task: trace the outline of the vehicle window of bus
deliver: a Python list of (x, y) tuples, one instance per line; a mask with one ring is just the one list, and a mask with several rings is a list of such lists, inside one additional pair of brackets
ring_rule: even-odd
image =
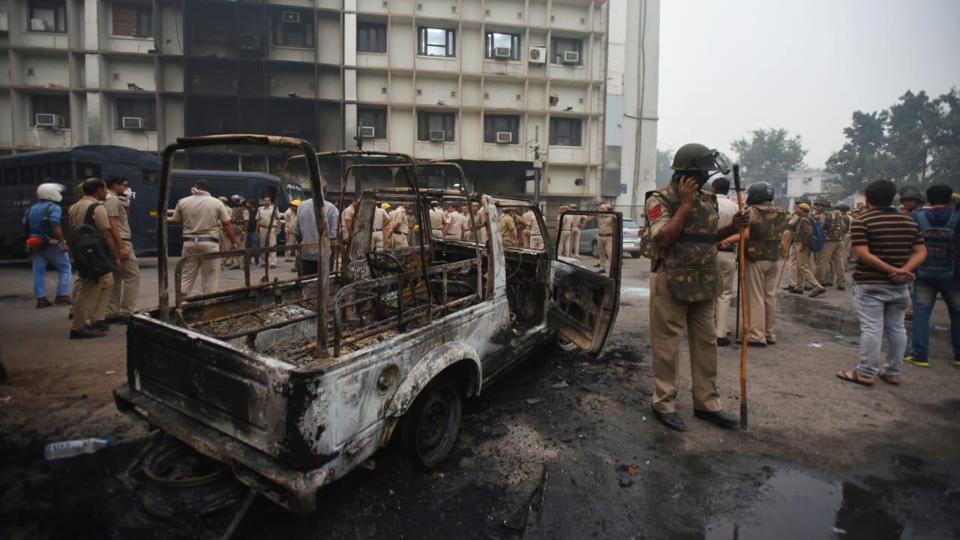
[(101, 168), (100, 164), (79, 162), (76, 164), (77, 178), (78, 182), (90, 177), (101, 177)]

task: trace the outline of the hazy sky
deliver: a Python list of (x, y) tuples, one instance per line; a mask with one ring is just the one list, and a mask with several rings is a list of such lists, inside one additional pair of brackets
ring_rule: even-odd
[(730, 142), (757, 128), (781, 127), (802, 137), (808, 166), (819, 167), (844, 143), (843, 131), (855, 109), (870, 111), (886, 108), (908, 89), (925, 91), (934, 97), (960, 85), (960, 0), (661, 0), (661, 22), (658, 148), (672, 149), (694, 140), (730, 153)]

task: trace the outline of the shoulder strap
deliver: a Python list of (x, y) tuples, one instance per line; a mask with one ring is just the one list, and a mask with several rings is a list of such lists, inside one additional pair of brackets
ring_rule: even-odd
[(917, 210), (912, 213), (913, 219), (918, 223), (921, 229), (921, 232), (931, 227), (931, 224), (924, 210)]
[(83, 223), (85, 224), (96, 225), (93, 221), (93, 215), (96, 209), (101, 203), (92, 203), (86, 211)]

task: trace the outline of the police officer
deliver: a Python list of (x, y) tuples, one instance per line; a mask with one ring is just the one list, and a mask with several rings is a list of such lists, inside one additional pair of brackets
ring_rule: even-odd
[(717, 368), (717, 338), (715, 324), (715, 312), (720, 280), (717, 258), (717, 243), (747, 222), (745, 216), (739, 213), (730, 227), (719, 229), (716, 197), (701, 190), (711, 173), (725, 169), (722, 157), (717, 151), (700, 144), (686, 144), (677, 151), (672, 166), (674, 173), (670, 183), (648, 196), (645, 208), (653, 246), (650, 311), (650, 325), (655, 389), (651, 405), (657, 418), (669, 428), (678, 431), (686, 431), (685, 424), (676, 411), (679, 346), (687, 332), (692, 375), (694, 414), (697, 418), (731, 429), (737, 426), (737, 418), (723, 410), (716, 382)]
[(798, 270), (797, 247), (796, 249), (797, 239), (796, 231), (797, 229), (797, 224), (800, 218), (799, 214), (796, 210), (801, 204), (805, 204), (809, 210), (811, 202), (805, 197), (797, 197), (794, 201), (794, 207), (795, 211), (790, 215), (788, 221), (788, 251), (787, 268), (785, 272), (787, 277), (788, 285), (783, 289), (789, 292), (797, 292), (794, 290), (798, 288), (801, 295), (803, 291), (803, 284), (797, 282)]
[(429, 216), (431, 231), (431, 236), (434, 238), (442, 238), (443, 234), (444, 213), (439, 206), (439, 201), (435, 200), (431, 200), (430, 204), (431, 206), (429, 210)]
[[(505, 208), (499, 220), (499, 228), (503, 241), (505, 247), (518, 247), (519, 243), (517, 226), (513, 208)], [(500, 208), (498, 204), (498, 209)]]
[(785, 210), (774, 205), (773, 201), (775, 194), (772, 185), (766, 182), (756, 182), (749, 187), (746, 202), (749, 207), (750, 226), (744, 232), (746, 254), (745, 279), (749, 303), (748, 338), (748, 345), (763, 347), (776, 344), (775, 332), (777, 317), (777, 284), (781, 255), (781, 236), (787, 228), (787, 214)]
[(119, 247), (120, 268), (113, 274), (113, 284), (105, 321), (109, 323), (128, 324), (131, 315), (135, 312), (140, 279), (140, 268), (135, 254), (128, 217), (128, 210), (131, 194), (128, 180), (124, 177), (115, 177), (107, 180), (108, 194), (103, 206), (106, 208), (115, 244)]
[(846, 271), (851, 254), (851, 249), (849, 232), (852, 224), (852, 218), (849, 205), (842, 203), (836, 205), (836, 210), (840, 213), (841, 225), (843, 231), (843, 237), (841, 241), (841, 245), (842, 267), (840, 271), (843, 273), (844, 281), (840, 283), (845, 283)]
[(827, 292), (816, 278), (810, 268), (810, 262), (812, 258), (812, 253), (809, 248), (813, 234), (813, 219), (810, 215), (810, 206), (806, 203), (796, 204), (795, 212), (796, 220), (793, 231), (793, 247), (796, 263), (794, 279), (795, 285), (787, 291), (796, 294), (804, 294), (805, 284), (809, 284), (812, 289), (810, 297), (817, 297)]
[(393, 248), (409, 247), (409, 221), (407, 211), (402, 203), (389, 213), (389, 215), (392, 243)]
[[(219, 252), (220, 234), (221, 228), (227, 235), (234, 249), (238, 249), (238, 243), (232, 227), (230, 216), (225, 206), (209, 193), (209, 188), (205, 181), (200, 180), (194, 183), (191, 195), (179, 200), (169, 222), (182, 226), (183, 245), (181, 257)], [(191, 257), (184, 264), (181, 279), (181, 294), (190, 295), (199, 276), (202, 294), (209, 294), (217, 290), (221, 262), (214, 258), (199, 260)]]
[(834, 286), (834, 258), (840, 248), (837, 223), (838, 216), (834, 211), (830, 201), (821, 196), (814, 200), (815, 217), (818, 221), (824, 234), (824, 244), (820, 251), (814, 254), (814, 272), (817, 279), (824, 287)]

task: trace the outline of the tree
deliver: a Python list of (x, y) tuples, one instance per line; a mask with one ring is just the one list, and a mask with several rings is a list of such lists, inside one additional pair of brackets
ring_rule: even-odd
[(670, 179), (672, 175), (672, 171), (671, 167), (673, 159), (673, 151), (669, 150), (658, 150), (657, 151), (656, 176), (656, 186), (664, 186)]
[(933, 102), (933, 108), (938, 112), (938, 118), (933, 130), (930, 166), (930, 173), (931, 181), (950, 184), (954, 189), (960, 189), (960, 93), (954, 88), (949, 93), (942, 95)]
[(847, 141), (840, 150), (832, 155), (827, 161), (827, 171), (838, 174), (847, 194), (857, 191), (862, 191), (869, 182), (878, 178), (891, 177), (888, 173), (890, 158), (886, 151), (885, 128), (888, 115), (887, 111), (867, 113), (855, 111), (852, 116), (852, 124), (843, 130)]
[(929, 161), (937, 126), (939, 122), (939, 112), (923, 90), (916, 94), (909, 90), (899, 98), (899, 103), (891, 105), (886, 123), (886, 151), (890, 156), (889, 171), (891, 178), (905, 183), (924, 184), (928, 179)]
[(790, 137), (787, 129), (751, 130), (749, 137), (736, 140), (731, 143), (731, 150), (737, 154), (743, 180), (747, 184), (760, 181), (770, 182), (779, 193), (785, 193), (787, 176), (789, 172), (800, 169), (803, 165), (803, 159), (807, 152), (802, 145), (800, 136)]

